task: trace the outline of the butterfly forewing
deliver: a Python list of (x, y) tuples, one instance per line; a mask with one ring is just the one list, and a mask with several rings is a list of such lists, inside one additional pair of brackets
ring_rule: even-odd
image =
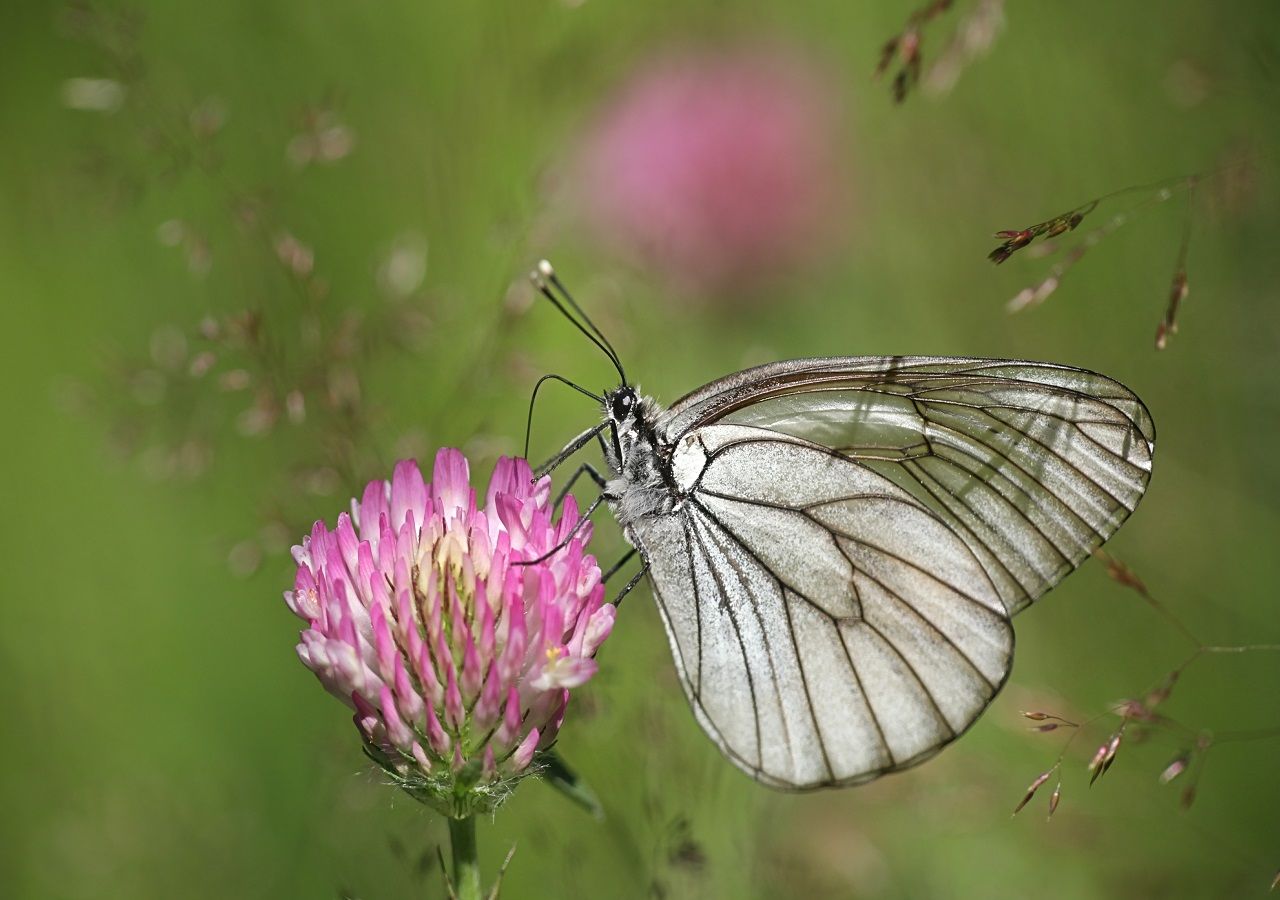
[(1035, 363), (898, 357), (807, 360), (761, 367), (713, 383), (678, 402), (656, 423), (671, 454), (667, 465), (684, 498), (670, 513), (633, 521), (627, 531), (646, 558), (684, 686), (700, 722), (731, 760), (767, 784), (800, 789), (863, 781), (924, 760), (971, 725), (1009, 674), (1013, 643), (1009, 616), (1049, 589), (1113, 532), (1136, 505), (1149, 479), (1154, 435), (1150, 417), (1136, 396), (1114, 381), (1086, 371)]
[(1140, 400), (1121, 384), (1092, 372), (1048, 364), (994, 360), (907, 357), (869, 358), (856, 357), (797, 361), (758, 367), (708, 385), (671, 407), (664, 424), (673, 443), (715, 423), (749, 425), (810, 441), (857, 461), (889, 479), (942, 517), (981, 559), (1011, 614), (1043, 594), (1114, 533), (1136, 506), (1150, 478), (1154, 437), (1152, 419)]

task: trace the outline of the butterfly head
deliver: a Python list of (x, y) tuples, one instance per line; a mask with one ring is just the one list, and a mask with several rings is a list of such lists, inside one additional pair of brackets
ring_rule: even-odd
[(606, 404), (606, 413), (610, 422), (616, 429), (632, 424), (640, 405), (640, 398), (631, 386), (623, 385), (605, 395)]

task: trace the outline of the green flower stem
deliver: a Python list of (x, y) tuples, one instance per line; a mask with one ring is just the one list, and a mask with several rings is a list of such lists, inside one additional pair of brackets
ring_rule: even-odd
[(481, 900), (481, 884), (476, 839), (474, 815), (463, 818), (449, 818), (453, 872), (453, 886), (459, 900)]

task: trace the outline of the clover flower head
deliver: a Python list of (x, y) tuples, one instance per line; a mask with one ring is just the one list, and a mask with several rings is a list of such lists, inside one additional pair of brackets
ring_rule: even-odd
[(321, 521), (293, 552), (298, 567), (293, 590), (284, 594), (289, 608), (307, 623), (296, 651), (329, 691), (351, 707), (367, 754), (409, 793), (447, 815), (460, 818), (496, 808), (519, 780), (537, 769), (537, 754), (555, 742), (571, 692), (596, 674), (594, 654), (613, 628), (614, 607), (604, 602), (600, 568), (585, 550), (591, 523), (582, 523), (571, 495), (555, 520), (548, 478), (534, 482), (525, 460), (502, 458), (495, 467), (483, 508), (478, 508), (465, 456), (448, 448), (437, 454), (430, 484), (413, 461), (398, 462), (391, 481), (373, 481), (331, 531)]

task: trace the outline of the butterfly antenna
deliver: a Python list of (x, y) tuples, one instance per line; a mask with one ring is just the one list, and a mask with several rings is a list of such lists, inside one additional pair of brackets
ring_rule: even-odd
[(542, 273), (559, 292), (562, 297), (607, 348), (614, 362), (620, 364), (620, 359), (611, 343), (601, 330), (590, 318), (575, 300), (567, 288), (558, 277), (548, 261), (542, 260), (539, 267)]
[[(616, 352), (601, 330), (597, 327), (576, 302), (555, 273), (554, 269), (547, 260), (542, 260), (530, 277), (536, 287), (546, 298), (608, 357), (618, 373), (624, 385), (628, 383), (623, 367)], [(552, 286), (559, 293), (559, 297), (551, 291)], [(576, 315), (571, 314), (566, 308), (565, 303)]]
[(593, 393), (575, 383), (555, 374), (547, 374), (538, 379), (533, 389), (528, 409), (526, 429), (526, 437), (522, 457), (527, 459), (530, 443), (531, 427), (535, 402), (540, 388), (546, 381), (553, 380), (564, 384), (602, 404), (604, 403), (604, 398)]

